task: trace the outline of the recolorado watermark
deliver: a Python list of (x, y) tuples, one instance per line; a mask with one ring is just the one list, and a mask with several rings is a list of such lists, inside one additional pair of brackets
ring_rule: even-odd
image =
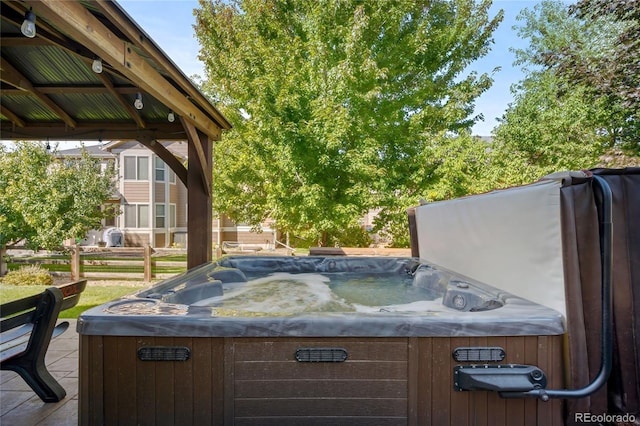
[(574, 421), (577, 423), (634, 423), (636, 420), (636, 415), (628, 413), (626, 414), (610, 414), (606, 413), (602, 414), (595, 414), (587, 412), (575, 412), (574, 415)]

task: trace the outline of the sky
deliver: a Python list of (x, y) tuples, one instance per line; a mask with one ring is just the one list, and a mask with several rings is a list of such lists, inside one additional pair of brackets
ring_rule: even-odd
[[(512, 27), (517, 23), (516, 17), (523, 8), (532, 8), (541, 0), (494, 0), (490, 13), (491, 18), (502, 8), (505, 12), (504, 20), (494, 33), (494, 44), (489, 54), (475, 62), (469, 69), (490, 73), (497, 67), (501, 68), (494, 76), (494, 82), (491, 88), (477, 99), (475, 113), (484, 115), (484, 121), (478, 122), (473, 128), (473, 135), (488, 136), (497, 123), (497, 118), (501, 117), (513, 98), (510, 89), (511, 85), (523, 78), (521, 70), (513, 65), (515, 57), (510, 48), (524, 47), (526, 43), (518, 37)], [(198, 0), (119, 0), (118, 2), (122, 7), (188, 77), (196, 74), (204, 77), (204, 65), (198, 60), (199, 46), (193, 28), (195, 21), (192, 10), (198, 7)], [(58, 148), (62, 149), (77, 146), (79, 143), (65, 143)]]

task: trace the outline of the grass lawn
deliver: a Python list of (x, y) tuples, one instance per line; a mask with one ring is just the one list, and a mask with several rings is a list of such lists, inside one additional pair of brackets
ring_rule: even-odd
[[(148, 285), (124, 286), (119, 285), (99, 286), (88, 284), (81, 296), (77, 306), (60, 313), (59, 318), (77, 318), (80, 314), (86, 310), (122, 296), (136, 292), (143, 289), (148, 288)], [(2, 303), (42, 292), (49, 286), (19, 286), (0, 284), (0, 303)]]

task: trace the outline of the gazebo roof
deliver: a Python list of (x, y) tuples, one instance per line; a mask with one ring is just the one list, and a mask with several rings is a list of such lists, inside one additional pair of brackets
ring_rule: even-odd
[[(220, 131), (232, 127), (225, 118), (171, 60), (116, 2), (95, 0), (65, 1), (52, 0), (30, 1), (14, 1), (2, 0), (0, 86), (2, 96), (0, 114), (2, 139), (102, 140), (119, 139), (151, 140), (160, 139), (188, 139), (180, 116), (214, 140), (220, 139)], [(30, 7), (36, 18), (36, 37), (27, 39), (21, 32), (21, 26)], [(102, 74), (92, 71), (92, 62), (101, 57), (103, 69)], [(139, 110), (133, 106), (138, 93), (142, 96), (143, 108)], [(168, 121), (169, 112), (175, 113), (175, 122)]]
[[(144, 31), (114, 0), (28, 0), (22, 1), (0, 0), (1, 9), (0, 46), (0, 140), (136, 140), (162, 158), (188, 188), (188, 268), (212, 260), (211, 213), (212, 143), (221, 138), (221, 131), (232, 127), (225, 118)], [(161, 140), (188, 140), (189, 169), (162, 145)], [(29, 11), (35, 15), (36, 35), (32, 39), (23, 35), (21, 27)], [(96, 58), (102, 59), (102, 73), (94, 72), (92, 65)], [(139, 93), (144, 105), (139, 109), (133, 105)], [(169, 120), (170, 111), (175, 115), (175, 120)]]

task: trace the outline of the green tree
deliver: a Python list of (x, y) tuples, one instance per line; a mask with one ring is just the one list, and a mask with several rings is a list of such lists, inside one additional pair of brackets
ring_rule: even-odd
[(216, 100), (235, 126), (214, 148), (214, 209), (256, 226), (267, 217), (274, 218), (279, 229), (323, 244), (339, 243), (342, 235), (351, 235), (362, 215), (372, 208), (382, 208), (381, 218), (405, 219), (405, 208), (415, 204), (423, 182), (419, 177), (433, 139), (447, 132), (455, 133), (470, 127), (476, 118), (472, 116), (474, 100), (492, 84), (489, 75), (464, 74), (465, 67), (488, 51), (492, 33), (503, 16), (488, 17), (489, 0), (415, 1), (384, 1), (368, 2), (336, 0), (266, 0), (200, 1), (196, 29), (207, 74), (203, 88)]
[(516, 50), (517, 61), (527, 73), (525, 79), (512, 87), (514, 101), (508, 108), (499, 125), (494, 131), (495, 141), (492, 147), (492, 176), (488, 179), (497, 187), (527, 183), (553, 172), (571, 169), (583, 169), (595, 166), (607, 143), (607, 136), (603, 129), (609, 127), (613, 115), (606, 99), (593, 99), (589, 94), (591, 90), (588, 85), (567, 80), (556, 68), (545, 65), (547, 59), (558, 52), (570, 51), (577, 55), (587, 55), (593, 50), (609, 48), (614, 40), (605, 32), (611, 23), (587, 23), (569, 14), (568, 7), (561, 3), (545, 1), (528, 10), (523, 11), (519, 17), (524, 23), (518, 30), (520, 37), (530, 40), (527, 49)]
[(585, 55), (584, 50), (559, 52), (546, 58), (546, 65), (555, 68), (573, 84), (580, 84), (589, 88), (588, 95), (589, 99), (606, 104), (609, 112), (608, 144), (610, 148), (618, 146), (636, 155), (640, 154), (640, 60), (640, 0), (581, 0), (569, 9), (571, 14), (591, 25), (602, 28), (602, 33), (606, 34), (605, 43), (593, 43), (597, 48), (588, 50)]
[(416, 206), (419, 200), (431, 202), (444, 200), (487, 191), (492, 189), (488, 184), (489, 173), (491, 166), (491, 146), (485, 141), (477, 137), (472, 137), (470, 131), (463, 131), (456, 134), (445, 132), (435, 135), (425, 142), (422, 151), (417, 154), (416, 163), (422, 165), (408, 171), (407, 179), (412, 183), (411, 189), (405, 192), (399, 191), (390, 195), (386, 201), (387, 205), (394, 205), (402, 214), (398, 214), (392, 209), (382, 210), (376, 220), (376, 230), (384, 236), (392, 237), (394, 246), (402, 247), (410, 244), (409, 236), (407, 232), (408, 226), (406, 208)]
[(0, 248), (24, 240), (29, 248), (52, 250), (59, 247), (65, 239), (83, 237), (89, 229), (100, 228), (102, 218), (113, 217), (118, 213), (115, 206), (100, 208), (103, 203), (113, 195), (115, 173), (112, 167), (101, 173), (98, 161), (83, 150), (81, 160), (65, 160), (57, 159), (44, 148), (43, 144), (31, 142), (18, 142), (13, 152), (0, 144)]
[(492, 175), (488, 179), (497, 187), (501, 187), (532, 182), (547, 174), (563, 170), (572, 170), (589, 168), (597, 165), (599, 156), (602, 152), (602, 138), (597, 135), (597, 117), (603, 110), (596, 104), (590, 104), (585, 101), (583, 88), (576, 86), (573, 91), (557, 97), (558, 82), (552, 72), (543, 72), (530, 77), (518, 85), (514, 103), (507, 110), (500, 124), (494, 131), (495, 140), (492, 146)]

